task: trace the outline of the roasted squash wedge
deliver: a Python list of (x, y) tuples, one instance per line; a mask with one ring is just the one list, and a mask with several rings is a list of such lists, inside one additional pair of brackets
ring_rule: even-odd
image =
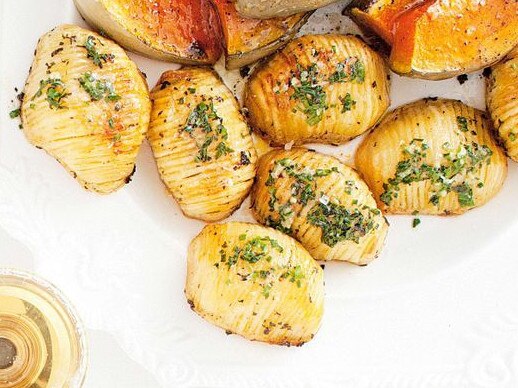
[(226, 67), (230, 70), (242, 67), (250, 64), (265, 56), (269, 55), (287, 43), (298, 31), (305, 24), (311, 13), (301, 13), (290, 16), (263, 20), (247, 18), (239, 15), (236, 9), (235, 4), (232, 0), (214, 0), (219, 12), (225, 39), (226, 63)]
[(248, 18), (265, 19), (290, 16), (297, 13), (310, 11), (328, 5), (338, 0), (276, 0), (272, 1), (256, 0), (236, 0), (236, 6), (240, 14)]
[(124, 47), (130, 50), (155, 59), (188, 64), (214, 64), (222, 54), (222, 35), (217, 12), (214, 6), (210, 0), (179, 0), (175, 1), (167, 0), (150, 1), (132, 0), (74, 0), (79, 11), (89, 24), (102, 31), (111, 37)]
[(397, 73), (429, 79), (444, 79), (483, 68), (496, 62), (508, 53), (518, 42), (518, 2), (514, 0), (464, 0), (454, 1), (432, 0), (417, 1), (413, 0), (365, 0), (352, 3), (351, 14), (358, 23), (375, 32), (391, 46), (390, 66)]
[(187, 276), (185, 292), (189, 304), (194, 311), (210, 322), (224, 329), (228, 334), (235, 333), (248, 339), (274, 344), (299, 346), (312, 339), (318, 330), (323, 313), (324, 297), (324, 284), (323, 271), (306, 250), (295, 240), (275, 230), (254, 224), (231, 222), (232, 223), (208, 225), (202, 231), (189, 245), (187, 263)]
[(104, 194), (111, 193), (130, 181), (135, 168), (135, 160), (148, 127), (151, 107), (147, 85), (137, 67), (120, 47), (110, 40), (85, 29), (71, 25), (62, 25), (45, 34), (38, 43), (34, 60), (25, 87), (21, 113), (24, 133), (31, 144), (43, 149), (60, 162), (86, 189)]
[(488, 78), (487, 83), (487, 106), (492, 117), (494, 125), (505, 149), (509, 157), (518, 162), (518, 45), (503, 61), (495, 65), (491, 69), (491, 74)]
[(398, 108), (386, 116), (378, 126), (361, 143), (356, 154), (356, 166), (372, 190), (380, 208), (387, 213), (400, 214), (412, 214), (416, 213), (436, 215), (461, 214), (472, 208), (483, 205), (498, 193), (507, 175), (507, 160), (504, 153), (491, 137), (492, 126), (485, 113), (468, 106), (459, 101), (447, 100), (425, 99)]
[(247, 195), (252, 185), (255, 173), (256, 154), (249, 129), (241, 113), (236, 99), (214, 71), (206, 68), (186, 68), (164, 73), (151, 94), (153, 105), (148, 135), (162, 180), (175, 198), (186, 216), (207, 221), (219, 221), (229, 216), (241, 203)]
[(388, 69), (382, 58), (356, 36), (331, 35), (306, 35), (293, 40), (282, 50), (253, 72), (245, 87), (244, 106), (248, 109), (249, 120), (253, 129), (268, 138), (273, 145), (282, 145), (292, 142), (299, 144), (311, 142), (343, 143), (361, 134), (377, 123), (390, 104), (389, 92)]
[(291, 150), (274, 150), (260, 158), (257, 177), (251, 195), (253, 213), (259, 222), (289, 234), (298, 240), (311, 254), (317, 260), (341, 260), (364, 266), (377, 257), (387, 234), (388, 224), (378, 208), (368, 187), (353, 169), (342, 164), (335, 158), (302, 148), (295, 148)]

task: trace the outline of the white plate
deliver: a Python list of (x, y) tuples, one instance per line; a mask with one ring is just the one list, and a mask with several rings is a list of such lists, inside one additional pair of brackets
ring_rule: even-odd
[[(344, 364), (365, 368), (370, 353), (365, 349), (377, 345), (368, 341), (375, 333), (358, 332), (366, 317), (380, 314), (379, 301), (390, 302), (385, 296), (426, 284), (440, 272), (450, 270), (484, 252), (509, 229), (517, 230), (518, 212), (513, 200), (518, 197), (518, 171), (512, 163), (504, 189), (489, 204), (459, 217), (422, 217), (422, 223), (416, 230), (411, 227), (411, 216), (388, 217), (391, 225), (386, 245), (379, 259), (362, 268), (342, 263), (326, 264), (326, 312), (322, 328), (314, 340), (300, 349), (291, 349), (249, 342), (236, 336), (228, 336), (191, 312), (183, 295), (186, 248), (191, 238), (201, 230), (203, 223), (185, 218), (172, 198), (168, 196), (160, 180), (148, 145), (144, 144), (138, 158), (136, 174), (132, 183), (113, 195), (102, 197), (86, 192), (51, 158), (28, 144), (15, 121), (8, 118), (8, 112), (15, 107), (15, 87), (22, 89), (38, 37), (60, 23), (74, 23), (85, 26), (70, 0), (0, 0), (0, 264), (32, 269), (61, 287), (77, 306), (87, 327), (111, 332), (131, 358), (147, 368), (165, 387), (260, 386), (319, 386), (350, 383), (352, 374), (341, 374)], [(423, 97), (436, 96), (459, 99), (478, 108), (484, 109), (483, 77), (476, 72), (461, 86), (456, 79), (434, 82), (392, 76), (392, 107)], [(357, 28), (341, 12), (343, 5), (339, 3), (318, 11), (302, 31), (309, 32), (339, 31), (357, 33)], [(153, 87), (161, 72), (174, 66), (131, 54)], [(332, 153), (349, 163), (358, 140), (344, 147), (315, 146), (321, 151)], [(232, 88), (239, 78), (237, 72), (227, 74), (219, 63), (217, 68)], [(231, 219), (251, 220), (247, 201)]]

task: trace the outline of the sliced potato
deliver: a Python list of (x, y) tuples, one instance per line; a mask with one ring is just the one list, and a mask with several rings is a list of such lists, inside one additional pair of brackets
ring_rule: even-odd
[(375, 32), (391, 46), (390, 67), (397, 73), (429, 79), (444, 79), (483, 68), (497, 61), (508, 53), (518, 42), (518, 2), (514, 0), (475, 1), (471, 0), (446, 1), (440, 0), (421, 1), (409, 0), (377, 0), (371, 1), (363, 0), (352, 4), (351, 14), (358, 23)]
[(189, 64), (214, 64), (222, 54), (222, 35), (217, 13), (210, 0), (143, 1), (139, 0), (74, 0), (76, 7), (89, 24), (106, 33), (124, 47), (130, 50), (158, 60)]
[(257, 178), (252, 190), (252, 211), (259, 222), (285, 232), (298, 240), (316, 260), (341, 260), (364, 266), (377, 257), (383, 245), (388, 229), (388, 225), (367, 186), (353, 169), (341, 163), (335, 158), (302, 148), (295, 148), (289, 151), (283, 150), (274, 150), (263, 156), (259, 161)]
[(232, 222), (231, 223), (208, 225), (191, 243), (188, 250), (186, 287), (185, 292), (188, 301), (194, 311), (210, 322), (224, 329), (229, 333), (236, 333), (248, 339), (283, 345), (294, 345), (299, 346), (312, 339), (319, 328), (323, 312), (324, 296), (323, 271), (304, 248), (293, 239), (275, 230), (252, 224)]
[(509, 157), (518, 162), (518, 45), (507, 57), (505, 60), (492, 67), (490, 76), (487, 82), (487, 105), (492, 117), (497, 132), (506, 150)]
[(236, 0), (236, 6), (238, 10), (244, 17), (262, 19), (266, 19), (280, 17), (286, 17), (297, 13), (309, 11), (322, 7), (337, 1), (338, 0), (293, 0), (289, 1), (283, 0), (266, 1), (262, 0)]
[(460, 214), (474, 207), (483, 205), (499, 192), (507, 173), (507, 158), (491, 137), (491, 124), (483, 112), (465, 105), (459, 101), (447, 100), (425, 99), (398, 108), (386, 116), (378, 126), (363, 141), (356, 154), (356, 165), (373, 192), (380, 208), (385, 212), (399, 214), (410, 214), (414, 212), (437, 215)]
[(310, 12), (306, 13), (299, 13), (288, 17), (267, 19), (262, 20), (256, 19), (246, 18), (238, 14), (235, 4), (232, 0), (214, 0), (218, 10), (225, 38), (226, 64), (226, 68), (230, 70), (239, 68), (255, 62), (261, 58), (269, 55), (287, 43), (298, 31), (305, 23), (311, 14)]
[(24, 132), (28, 140), (37, 147), (43, 149), (60, 162), (86, 189), (104, 194), (113, 192), (129, 181), (135, 168), (135, 159), (148, 127), (151, 107), (147, 85), (137, 67), (119, 46), (95, 33), (72, 25), (62, 25), (45, 34), (39, 41), (29, 76), (26, 83), (21, 111)]
[(280, 52), (253, 73), (246, 86), (244, 103), (249, 113), (250, 123), (254, 129), (267, 136), (274, 145), (281, 145), (292, 142), (299, 144), (310, 142), (343, 143), (364, 132), (378, 121), (389, 105), (389, 90), (388, 71), (381, 57), (370, 49), (364, 42), (355, 36), (332, 35), (306, 35), (292, 41)]
[(153, 150), (162, 180), (175, 198), (186, 216), (207, 221), (217, 221), (228, 217), (241, 203), (247, 195), (253, 182), (257, 157), (248, 126), (241, 114), (236, 100), (214, 71), (202, 68), (186, 68), (164, 73), (151, 93), (153, 104), (148, 138)]

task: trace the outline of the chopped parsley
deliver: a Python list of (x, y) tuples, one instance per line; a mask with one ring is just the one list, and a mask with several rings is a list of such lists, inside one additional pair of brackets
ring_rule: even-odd
[[(285, 233), (291, 234), (291, 220), (294, 215), (292, 205), (297, 204), (306, 205), (310, 200), (314, 200), (316, 196), (317, 185), (316, 178), (326, 177), (333, 173), (339, 172), (337, 167), (326, 169), (318, 169), (312, 170), (308, 168), (304, 168), (290, 158), (285, 158), (275, 161), (273, 169), (270, 171), (265, 184), (268, 187), (269, 199), (268, 205), (271, 212), (277, 211), (279, 219), (275, 220), (270, 215), (266, 221), (267, 226), (272, 227)], [(280, 177), (288, 177), (294, 179), (290, 187), (291, 192), (291, 196), (285, 203), (280, 203), (276, 195), (275, 180)]]
[(206, 162), (212, 160), (212, 156), (208, 148), (214, 143), (218, 143), (214, 148), (215, 152), (214, 157), (217, 159), (235, 151), (227, 145), (226, 141), (228, 138), (228, 132), (226, 128), (223, 124), (223, 119), (218, 115), (216, 110), (212, 101), (210, 103), (202, 102), (197, 105), (190, 113), (184, 126), (181, 131), (188, 133), (191, 137), (197, 141), (198, 153), (195, 157), (195, 162)]
[(468, 125), (468, 121), (465, 117), (461, 116), (457, 116), (456, 121), (457, 119), (457, 125), (460, 131), (465, 132), (466, 132), (469, 130)]
[(16, 108), (18, 109), (15, 109), (9, 112), (9, 117), (12, 119), (16, 118), (20, 116), (20, 108)]
[(340, 96), (339, 98), (342, 104), (342, 111), (340, 112), (344, 113), (348, 111), (351, 111), (354, 106), (356, 105), (356, 101), (352, 99), (350, 93), (347, 93), (344, 98)]
[(331, 74), (329, 78), (329, 82), (334, 83), (352, 82), (363, 83), (365, 80), (365, 67), (363, 63), (356, 57), (351, 57), (342, 62), (337, 64), (335, 72)]
[(317, 65), (313, 64), (307, 67), (297, 64), (297, 72), (291, 77), (290, 84), (294, 91), (290, 98), (299, 102), (295, 109), (302, 112), (306, 115), (306, 121), (309, 125), (313, 126), (319, 123), (322, 119), (325, 111), (328, 107), (326, 103), (326, 95), (322, 85), (319, 84), (317, 75), (318, 75)]
[(113, 62), (115, 55), (108, 53), (100, 53), (97, 49), (97, 43), (102, 45), (101, 41), (93, 36), (88, 36), (84, 46), (87, 52), (87, 57), (92, 59), (93, 63), (100, 68), (102, 68), (104, 63)]
[(414, 218), (412, 221), (412, 228), (416, 228), (421, 222), (422, 221), (418, 218)]
[(104, 98), (106, 101), (113, 102), (118, 101), (121, 97), (117, 94), (115, 92), (113, 84), (107, 79), (100, 79), (90, 72), (85, 72), (79, 80), (80, 84), (83, 88), (90, 96), (93, 101), (98, 101)]
[(444, 161), (440, 166), (433, 166), (424, 161), (429, 148), (423, 139), (413, 139), (408, 146), (403, 149), (404, 159), (397, 164), (395, 175), (383, 184), (384, 191), (380, 197), (381, 201), (389, 206), (393, 199), (398, 197), (398, 193), (401, 185), (408, 185), (414, 182), (431, 181), (431, 193), (429, 202), (438, 207), (441, 198), (452, 192), (456, 192), (459, 203), (462, 207), (468, 207), (474, 205), (472, 188), (466, 180), (467, 175), (478, 170), (484, 162), (489, 164), (492, 151), (485, 145), (480, 145), (474, 142), (461, 145), (455, 150), (451, 149), (446, 142), (443, 146), (444, 151), (443, 155)]
[(48, 78), (48, 79), (40, 81), (40, 87), (31, 100), (34, 100), (38, 97), (42, 96), (44, 90), (46, 94), (46, 99), (51, 109), (60, 109), (65, 108), (63, 100), (70, 95), (67, 91), (63, 82), (58, 78)]
[(516, 133), (512, 132), (510, 132), (508, 136), (509, 140), (512, 142), (516, 141), (517, 137)]
[[(322, 229), (322, 242), (331, 247), (344, 240), (349, 240), (358, 243), (361, 238), (377, 227), (377, 224), (370, 214), (379, 214), (379, 211), (364, 214), (358, 208), (351, 210), (344, 206), (330, 201), (328, 204), (318, 203), (312, 208), (307, 217), (309, 223)], [(371, 209), (365, 206), (368, 210), (379, 210), (377, 209)]]
[(221, 262), (226, 263), (229, 268), (236, 264), (238, 260), (242, 260), (252, 264), (264, 259), (269, 262), (272, 258), (270, 254), (271, 249), (274, 249), (281, 253), (285, 250), (276, 240), (266, 236), (267, 237), (256, 236), (247, 240), (247, 234), (243, 234), (239, 236), (239, 241), (247, 241), (241, 246), (234, 246), (231, 255), (227, 257), (227, 252), (223, 249), (220, 250), (220, 254)]
[[(302, 287), (302, 282), (305, 278), (305, 274), (302, 266), (289, 263), (278, 263), (273, 260), (272, 256), (274, 252), (283, 253), (284, 249), (276, 240), (268, 236), (263, 236), (257, 235), (250, 237), (245, 233), (238, 236), (238, 243), (230, 249), (228, 243), (224, 242), (219, 251), (220, 261), (213, 265), (219, 270), (224, 263), (230, 271), (239, 261), (243, 262), (244, 266), (240, 266), (235, 269), (236, 274), (243, 281), (253, 281), (261, 287), (261, 293), (265, 298), (269, 298), (271, 291), (275, 284), (275, 280), (286, 280), (294, 284), (298, 287)], [(261, 267), (252, 270), (248, 264), (253, 265), (262, 261)], [(227, 284), (231, 283), (229, 278)]]
[(291, 282), (296, 284), (299, 289), (301, 286), (301, 282), (305, 277), (304, 273), (300, 265), (296, 265), (295, 267), (290, 268), (280, 276), (282, 277), (280, 278), (287, 279)]

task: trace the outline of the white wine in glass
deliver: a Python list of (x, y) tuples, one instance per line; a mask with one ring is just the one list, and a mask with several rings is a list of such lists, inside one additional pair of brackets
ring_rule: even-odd
[(38, 388), (54, 388), (81, 387), (86, 371), (87, 357), (84, 331), (73, 308), (56, 288), (47, 282), (28, 273), (0, 268), (0, 388), (21, 388), (25, 387)]

